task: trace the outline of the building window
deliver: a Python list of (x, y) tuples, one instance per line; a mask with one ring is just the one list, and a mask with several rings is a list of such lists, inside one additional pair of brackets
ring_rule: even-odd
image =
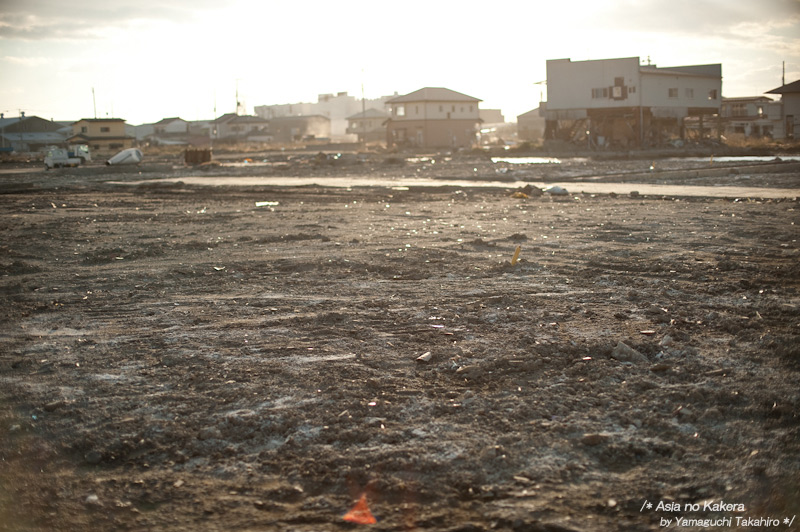
[(763, 106), (757, 106), (757, 114), (759, 117), (763, 117), (764, 111), (764, 110)]
[(110, 127), (101, 127), (100, 130), (101, 133), (109, 133), (110, 131)]
[(708, 99), (711, 100), (716, 100), (717, 98), (717, 91), (715, 88), (714, 90), (710, 90), (708, 94)]
[(439, 112), (443, 112), (443, 106), (441, 105), (439, 105)]
[(614, 85), (616, 86), (620, 86), (620, 87), (624, 85), (624, 77), (615, 77)]
[(452, 105), (452, 112), (455, 112), (456, 108), (455, 105)]
[(668, 97), (671, 98), (678, 98), (678, 88), (669, 88), (668, 91)]
[(395, 107), (396, 116), (405, 116), (405, 109), (404, 105), (399, 105)]
[(688, 99), (693, 99), (694, 97), (694, 93), (693, 88), (686, 88), (685, 91), (685, 97)]
[(592, 98), (595, 99), (608, 98), (608, 88), (595, 88), (591, 90), (592, 92)]
[(87, 126), (82, 126), (81, 129), (81, 133), (87, 133), (88, 129)]

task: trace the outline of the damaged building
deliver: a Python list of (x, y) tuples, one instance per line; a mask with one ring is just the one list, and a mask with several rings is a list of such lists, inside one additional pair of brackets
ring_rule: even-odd
[(582, 143), (592, 149), (658, 146), (691, 136), (702, 138), (719, 131), (717, 122), (720, 110), (722, 77), (720, 64), (683, 66), (662, 68), (655, 65), (641, 63), (638, 57), (581, 61), (561, 59), (547, 61), (547, 102), (543, 109), (546, 139)]

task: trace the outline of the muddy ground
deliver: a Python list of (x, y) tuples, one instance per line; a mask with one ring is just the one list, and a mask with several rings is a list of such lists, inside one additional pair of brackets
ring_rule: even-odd
[[(637, 183), (662, 182), (800, 188), (798, 165), (764, 164), (710, 172), (706, 162), (584, 160), (558, 165), (513, 165), (453, 157), (377, 160), (281, 156), (262, 165), (187, 169), (169, 163), (124, 169), (95, 166), (51, 172), (22, 168), (0, 174), (0, 339), (0, 531), (334, 531), (338, 530), (545, 531), (656, 530), (668, 525), (683, 530), (748, 529), (746, 518), (776, 519), (753, 529), (798, 530), (800, 507), (800, 221), (797, 198), (729, 198), (629, 195)], [(504, 187), (327, 188), (323, 178), (334, 175), (464, 177), (502, 176), (512, 172), (516, 179), (625, 181), (617, 194), (526, 195)], [(307, 175), (320, 177), (320, 186), (211, 187), (129, 181), (210, 174), (221, 175)], [(364, 492), (378, 524), (357, 526), (341, 518)]]

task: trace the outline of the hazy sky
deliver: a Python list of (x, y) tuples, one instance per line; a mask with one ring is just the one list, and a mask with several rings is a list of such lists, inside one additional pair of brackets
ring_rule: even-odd
[(95, 116), (115, 116), (136, 125), (176, 116), (189, 120), (209, 119), (235, 110), (236, 90), (248, 113), (257, 105), (317, 101), (317, 94), (346, 92), (360, 99), (362, 83), (367, 98), (407, 93), (426, 86), (442, 86), (482, 99), (481, 108), (501, 108), (508, 121), (538, 106), (548, 59), (567, 58), (574, 60), (638, 57), (664, 67), (694, 64), (722, 63), (724, 96), (756, 96), (781, 85), (781, 62), (786, 61), (786, 83), (800, 79), (800, 0), (624, 0), (560, 1), (506, 0), (502, 2), (407, 0), (396, 2), (344, 0), (158, 0), (0, 0), (0, 111), (15, 117), (20, 111), (50, 119), (69, 120)]

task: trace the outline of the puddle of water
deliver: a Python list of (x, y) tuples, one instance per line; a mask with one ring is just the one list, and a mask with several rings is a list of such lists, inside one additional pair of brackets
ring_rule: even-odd
[[(698, 163), (711, 162), (715, 163), (742, 162), (765, 162), (788, 161), (796, 162), (800, 160), (800, 155), (784, 155), (778, 156), (774, 155), (762, 156), (754, 156), (720, 156), (698, 157), (677, 157), (662, 159), (671, 162), (685, 162)], [(547, 164), (580, 163), (586, 162), (590, 159), (579, 157), (560, 158), (550, 157), (491, 157), (492, 163), (497, 163), (502, 162), (510, 164)]]
[(398, 178), (336, 177), (256, 177), (186, 176), (187, 177), (125, 182), (113, 182), (118, 185), (135, 185), (158, 183), (182, 183), (195, 186), (266, 186), (301, 187), (313, 185), (336, 188), (371, 187), (395, 188), (420, 187), (497, 188), (511, 189), (523, 187), (528, 184), (544, 188), (559, 186), (567, 190), (569, 195), (582, 194), (615, 194), (626, 195), (635, 190), (642, 195), (698, 197), (749, 198), (794, 198), (800, 196), (800, 189), (743, 187), (731, 186), (695, 186), (652, 184), (579, 182), (561, 183), (540, 183), (525, 181), (510, 182), (449, 179)]
[(783, 155), (779, 156), (771, 155), (769, 156), (724, 156), (702, 157), (686, 157), (670, 158), (665, 160), (671, 161), (684, 162), (712, 162), (716, 163), (739, 162), (746, 162), (750, 161), (755, 162), (766, 162), (789, 161), (795, 162), (800, 161), (800, 155)]
[[(511, 164), (561, 164), (562, 160), (557, 158), (549, 157), (492, 157), (491, 160), (494, 163), (499, 163), (501, 162)], [(581, 162), (587, 159), (575, 158), (570, 158), (569, 162)]]

